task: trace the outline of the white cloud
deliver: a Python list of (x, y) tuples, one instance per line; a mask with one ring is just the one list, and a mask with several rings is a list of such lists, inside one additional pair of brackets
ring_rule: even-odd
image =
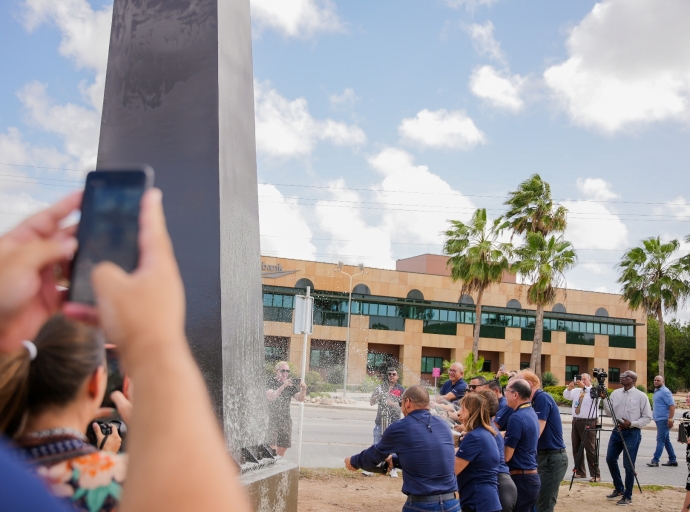
[(424, 109), (413, 118), (404, 118), (398, 128), (400, 136), (405, 140), (424, 147), (437, 148), (459, 149), (464, 150), (471, 149), (477, 145), (486, 143), (486, 137), (477, 127), (471, 118), (462, 110), (450, 112), (444, 109), (433, 111)]
[(598, 178), (585, 178), (587, 179), (578, 178), (576, 182), (577, 188), (586, 196), (596, 200), (604, 201), (620, 197), (612, 191), (610, 183), (609, 183), (602, 179)]
[(489, 7), (493, 4), (499, 0), (445, 0), (446, 5), (452, 8), (457, 9), (464, 7), (469, 11), (474, 11), (477, 7), (481, 6), (485, 6)]
[(366, 135), (358, 126), (346, 124), (329, 119), (323, 121), (314, 119), (310, 114), (306, 99), (300, 98), (290, 101), (283, 97), (267, 83), (255, 82), (256, 137), (258, 150), (268, 155), (287, 158), (306, 156), (310, 154), (319, 140), (327, 140), (336, 145), (360, 145), (366, 142)]
[(337, 32), (343, 30), (342, 24), (336, 12), (336, 4), (331, 0), (251, 0), (252, 20), (259, 31), (265, 28), (272, 28), (289, 37), (302, 38), (309, 37), (319, 32)]
[(412, 155), (398, 148), (388, 148), (369, 158), (369, 165), (384, 176), (376, 199), (386, 206), (381, 225), (391, 239), (402, 241), (411, 241), (433, 245), (439, 252), (444, 240), (441, 232), (447, 229), (449, 219), (468, 221), (475, 208), (471, 200), (452, 188), (449, 184), (437, 175), (432, 173), (426, 165), (415, 165)]
[(258, 184), (261, 243), (261, 250), (262, 254), (301, 259), (311, 260), (315, 258), (316, 249), (311, 240), (313, 234), (305, 218), (296, 198), (284, 197), (276, 187), (272, 185)]
[(655, 209), (656, 213), (660, 214), (666, 211), (673, 215), (680, 220), (690, 220), (690, 203), (687, 202), (683, 196), (679, 196), (668, 203), (663, 207), (665, 208)]
[(483, 24), (473, 24), (465, 26), (465, 30), (471, 37), (474, 49), (479, 54), (503, 63), (505, 59), (499, 43), (494, 36), (494, 25), (490, 20)]
[(471, 76), (469, 84), (471, 91), (478, 97), (483, 99), (495, 108), (500, 108), (509, 110), (513, 112), (519, 112), (524, 106), (524, 102), (521, 97), (521, 88), (525, 80), (518, 75), (503, 74), (490, 65), (484, 65), (474, 69)]
[(0, 189), (0, 205), (2, 205), (2, 210), (0, 213), (0, 236), (13, 228), (29, 216), (49, 206), (47, 202), (39, 201), (26, 192), (4, 192)]
[(565, 235), (566, 240), (572, 242), (575, 248), (611, 250), (617, 249), (624, 250), (628, 245), (628, 232), (627, 227), (621, 220), (618, 214), (609, 206), (591, 200), (599, 201), (617, 197), (605, 180), (596, 178), (577, 179), (577, 187), (589, 201), (564, 201), (563, 205), (568, 209), (568, 223)]
[(690, 3), (686, 0), (666, 0), (662, 6), (656, 0), (605, 0), (596, 4), (590, 13), (571, 31), (566, 44), (570, 56), (567, 60), (546, 70), (543, 77), (562, 107), (576, 124), (611, 133), (639, 124), (669, 120), (689, 121), (690, 117), (690, 32), (686, 23), (690, 16)]
[(45, 85), (38, 82), (31, 82), (22, 88), (17, 95), (27, 111), (30, 123), (38, 126), (47, 131), (58, 135), (63, 139), (65, 152), (75, 160), (80, 167), (94, 167), (96, 162), (99, 132), (100, 128), (100, 114), (92, 109), (70, 103), (62, 105), (55, 104), (47, 93)]
[(352, 108), (359, 99), (352, 88), (346, 88), (342, 94), (333, 94), (329, 96), (329, 100), (332, 108)]
[(24, 23), (27, 30), (32, 31), (43, 23), (50, 22), (55, 23), (61, 31), (62, 38), (58, 49), (60, 54), (72, 60), (78, 69), (85, 68), (95, 72), (95, 78), (92, 84), (82, 83), (80, 88), (91, 105), (100, 112), (102, 106), (112, 14), (112, 5), (108, 5), (95, 12), (87, 0), (25, 0)]
[(315, 207), (316, 220), (320, 229), (329, 234), (332, 238), (326, 249), (333, 259), (353, 264), (362, 263), (370, 267), (387, 268), (392, 269), (395, 265), (391, 250), (391, 241), (389, 233), (380, 227), (369, 224), (362, 214), (362, 210), (354, 207), (360, 202), (360, 197), (357, 192), (350, 190), (344, 190), (345, 184), (343, 178), (329, 183), (331, 199), (318, 201)]

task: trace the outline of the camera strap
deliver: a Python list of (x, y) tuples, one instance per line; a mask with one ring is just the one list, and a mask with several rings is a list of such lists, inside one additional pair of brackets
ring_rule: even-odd
[(111, 434), (105, 434), (103, 439), (100, 444), (99, 449), (99, 450), (103, 450), (104, 447), (107, 440), (110, 435)]

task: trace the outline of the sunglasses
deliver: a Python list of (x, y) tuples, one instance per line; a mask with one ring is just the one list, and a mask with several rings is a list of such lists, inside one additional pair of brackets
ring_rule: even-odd
[(475, 390), (478, 386), (479, 385), (468, 385), (467, 387), (471, 390)]

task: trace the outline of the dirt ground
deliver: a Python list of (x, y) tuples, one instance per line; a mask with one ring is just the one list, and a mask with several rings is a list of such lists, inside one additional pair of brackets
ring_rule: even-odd
[[(401, 491), (402, 480), (380, 475), (366, 477), (358, 473), (351, 473), (343, 469), (302, 469), (300, 475), (298, 508), (300, 512), (370, 511), (383, 512), (400, 512), (405, 499)], [(567, 484), (561, 487), (556, 512), (582, 512), (586, 510), (620, 510), (615, 504), (614, 500), (609, 501), (604, 497), (610, 492), (611, 484), (575, 483), (569, 492)], [(637, 491), (633, 496), (633, 505), (625, 509), (631, 512), (664, 511), (680, 511), (686, 490), (677, 488), (653, 486), (645, 486), (641, 495)]]

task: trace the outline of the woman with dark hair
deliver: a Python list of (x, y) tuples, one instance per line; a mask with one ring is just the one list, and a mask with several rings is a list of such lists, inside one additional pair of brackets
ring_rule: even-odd
[(463, 512), (501, 512), (502, 508), (498, 494), (498, 469), (500, 460), (495, 436), (498, 432), (491, 425), (489, 406), (485, 397), (476, 393), (465, 394), (459, 415), (462, 422), (465, 427), (466, 433), (460, 442), (455, 461), (455, 469), (460, 497), (460, 502)]
[(38, 475), (44, 479), (54, 494), (69, 503), (73, 509), (91, 512), (116, 510), (126, 472), (126, 457), (117, 454), (121, 441), (117, 428), (112, 428), (112, 433), (103, 444), (103, 434), (95, 423), (89, 427), (94, 429), (102, 451), (89, 444), (85, 435), (86, 428), (99, 412), (107, 384), (104, 340), (99, 331), (57, 315), (48, 320), (32, 342), (26, 341), (22, 348), (0, 358), (0, 432), (15, 441), (19, 448), (20, 458), (32, 465)]

